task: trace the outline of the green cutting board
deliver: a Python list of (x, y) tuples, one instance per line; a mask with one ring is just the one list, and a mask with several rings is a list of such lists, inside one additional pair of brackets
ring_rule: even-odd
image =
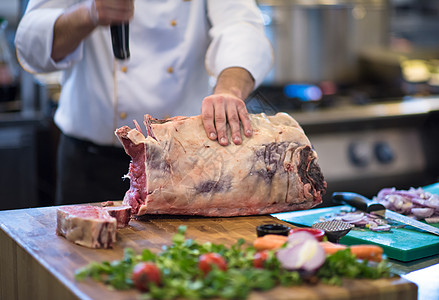
[[(368, 244), (376, 244), (382, 247), (387, 257), (406, 262), (434, 255), (439, 254), (439, 236), (430, 233), (426, 233), (412, 227), (408, 226), (405, 228), (392, 228), (390, 232), (374, 232), (367, 229), (353, 229), (345, 236), (340, 239), (340, 243), (345, 245)], [(320, 222), (319, 218), (340, 213), (341, 209), (345, 210), (351, 208), (347, 206), (337, 206), (332, 207), (274, 214), (271, 215), (274, 217), (300, 227), (310, 227), (315, 223)], [(439, 224), (432, 224), (438, 228)]]

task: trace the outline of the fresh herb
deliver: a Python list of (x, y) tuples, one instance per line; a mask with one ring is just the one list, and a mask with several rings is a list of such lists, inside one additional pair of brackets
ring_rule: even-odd
[(113, 287), (120, 290), (128, 289), (132, 288), (131, 274), (134, 266), (137, 262), (140, 262), (140, 259), (134, 255), (134, 251), (130, 248), (124, 249), (124, 257), (121, 261), (105, 262), (100, 263), (94, 262), (90, 263), (89, 265), (76, 271), (75, 274), (75, 279), (80, 280), (90, 277), (97, 281), (100, 281)]
[(340, 280), (344, 277), (349, 278), (359, 278), (376, 279), (384, 277), (389, 277), (390, 273), (388, 264), (385, 259), (376, 264), (371, 265), (367, 260), (359, 260), (351, 253), (349, 248), (338, 251), (327, 257), (322, 267), (318, 270), (317, 275), (323, 282), (334, 285), (339, 285), (343, 282)]
[[(134, 267), (141, 262), (152, 262), (160, 269), (162, 277), (161, 285), (149, 284), (149, 291), (141, 295), (145, 299), (167, 299), (182, 298), (197, 299), (217, 297), (229, 299), (245, 299), (252, 290), (269, 290), (278, 285), (289, 286), (301, 284), (302, 279), (297, 271), (288, 271), (282, 268), (273, 251), (267, 251), (267, 256), (263, 268), (255, 268), (253, 264), (254, 256), (257, 252), (253, 246), (244, 247), (244, 240), (240, 239), (231, 248), (221, 244), (205, 243), (201, 244), (191, 239), (185, 239), (186, 226), (180, 226), (177, 234), (173, 236), (172, 245), (163, 247), (163, 251), (157, 255), (147, 249), (143, 250), (141, 254), (135, 254), (133, 250), (129, 248), (125, 249), (123, 259), (119, 261), (98, 263), (94, 262), (76, 271), (75, 277), (78, 281), (89, 277), (120, 290), (133, 288), (132, 275)], [(350, 254), (349, 250), (344, 250), (328, 257), (324, 265), (316, 274), (325, 282), (339, 285), (341, 277), (360, 278), (377, 278), (388, 275), (388, 271), (384, 266), (370, 267), (366, 263), (360, 263)], [(213, 264), (211, 271), (206, 274), (199, 268), (198, 262), (200, 256), (208, 253), (216, 253), (222, 256), (227, 263), (227, 270), (223, 271)]]

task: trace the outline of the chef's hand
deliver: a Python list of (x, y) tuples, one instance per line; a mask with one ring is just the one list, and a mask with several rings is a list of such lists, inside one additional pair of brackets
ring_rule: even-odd
[(61, 60), (74, 51), (83, 40), (99, 25), (107, 25), (116, 24), (129, 21), (132, 17), (134, 13), (134, 0), (93, 0), (73, 7), (59, 16), (55, 23), (54, 28), (51, 58), (56, 62)]
[(204, 128), (209, 139), (214, 140), (218, 140), (219, 144), (225, 146), (229, 144), (227, 133), (227, 123), (229, 124), (231, 131), (232, 142), (237, 145), (241, 144), (242, 140), (240, 127), (243, 126), (243, 132), (246, 137), (251, 137), (253, 132), (247, 110), (244, 101), (253, 89), (254, 85), (254, 80), (247, 70), (235, 67), (226, 69), (221, 73), (217, 80), (217, 84), (213, 94), (205, 98), (202, 103), (201, 112)]
[(107, 25), (116, 24), (129, 21), (133, 17), (134, 13), (134, 0), (93, 0), (91, 4), (90, 10), (90, 14), (93, 21), (96, 25)]

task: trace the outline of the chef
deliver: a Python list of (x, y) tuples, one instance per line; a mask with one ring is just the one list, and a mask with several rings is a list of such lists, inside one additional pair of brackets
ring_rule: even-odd
[[(179, 115), (189, 116), (201, 114), (207, 137), (225, 146), (231, 143), (240, 144), (244, 135), (251, 138), (252, 130), (243, 100), (261, 83), (272, 64), (272, 53), (270, 45), (264, 34), (260, 12), (253, 0), (212, 0), (208, 1), (166, 0), (30, 0), (26, 11), (18, 27), (15, 41), (18, 59), (25, 70), (36, 73), (62, 70), (61, 84), (62, 88), (57, 110), (55, 114), (55, 122), (61, 131), (57, 162), (57, 204), (83, 203), (122, 198), (130, 183), (120, 178), (128, 171), (129, 157), (124, 152), (114, 134), (114, 130), (124, 125), (132, 126), (135, 119), (142, 125), (143, 115), (147, 113), (158, 119)], [(116, 60), (113, 55), (110, 29), (110, 25), (129, 21), (129, 40), (130, 60)], [(231, 140), (226, 136), (227, 123), (230, 127)]]

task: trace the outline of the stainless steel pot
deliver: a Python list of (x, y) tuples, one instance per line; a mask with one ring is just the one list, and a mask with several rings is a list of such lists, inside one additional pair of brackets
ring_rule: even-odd
[(349, 83), (357, 79), (358, 71), (358, 55), (361, 50), (367, 47), (385, 46), (388, 42), (389, 30), (389, 5), (387, 0), (301, 0), (259, 0), (258, 4), (264, 17), (266, 25), (266, 33), (273, 46), (275, 59), (273, 70), (266, 80), (269, 84), (281, 84), (301, 82), (316, 83), (323, 81), (333, 81), (337, 83)]

